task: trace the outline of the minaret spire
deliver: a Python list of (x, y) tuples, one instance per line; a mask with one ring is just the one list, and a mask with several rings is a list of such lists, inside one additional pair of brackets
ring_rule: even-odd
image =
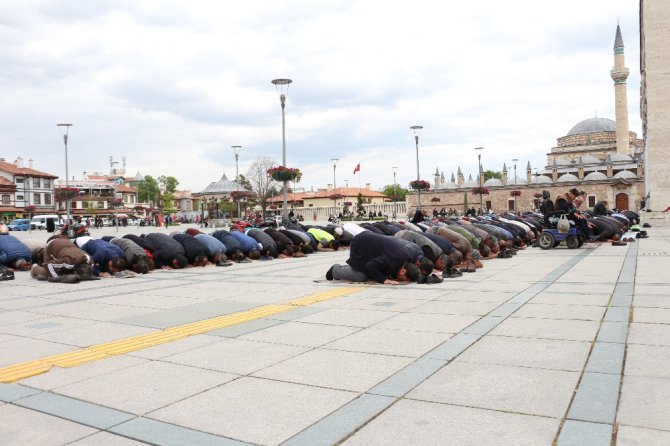
[(623, 40), (619, 24), (617, 24), (614, 46), (614, 66), (610, 73), (611, 77), (614, 81), (615, 95), (616, 131), (616, 143), (617, 153), (625, 154), (629, 154), (629, 128), (627, 102), (627, 90), (626, 83), (629, 73), (629, 69), (625, 67), (624, 48)]

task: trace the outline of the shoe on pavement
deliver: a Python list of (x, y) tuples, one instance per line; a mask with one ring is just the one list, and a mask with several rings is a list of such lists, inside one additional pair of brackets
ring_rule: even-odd
[(331, 266), (329, 270), (327, 271), (325, 276), (327, 280), (331, 280), (335, 279), (333, 277), (332, 271), (334, 266)]
[(626, 242), (622, 241), (613, 241), (611, 242), (612, 246), (626, 246), (627, 244)]

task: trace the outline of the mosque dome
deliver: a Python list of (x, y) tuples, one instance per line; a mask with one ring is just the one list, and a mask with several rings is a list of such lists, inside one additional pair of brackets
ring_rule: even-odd
[(565, 158), (559, 157), (558, 157), (554, 159), (554, 164), (557, 166), (571, 166), (573, 165), (572, 161), (569, 160)]
[(531, 184), (548, 184), (552, 183), (552, 179), (544, 175), (540, 175), (538, 176), (534, 176), (531, 181)]
[(442, 183), (434, 189), (440, 190), (447, 189), (453, 190), (451, 189), (457, 189), (458, 186), (455, 183), (451, 182), (446, 182)]
[(585, 181), (596, 181), (607, 180), (607, 176), (604, 173), (600, 172), (592, 172), (587, 175), (584, 178)]
[(574, 182), (578, 182), (579, 178), (576, 176), (572, 174), (565, 174), (558, 178), (557, 183)]
[(578, 123), (574, 126), (570, 130), (566, 136), (580, 134), (593, 133), (607, 131), (616, 131), (616, 124), (613, 120), (605, 118), (600, 118), (594, 117), (582, 121)]
[(630, 171), (624, 170), (623, 170), (614, 175), (614, 178), (625, 179), (636, 179), (639, 177), (634, 173)]
[(230, 193), (235, 191), (244, 190), (238, 183), (228, 180), (224, 172), (221, 179), (217, 182), (213, 182), (208, 185), (200, 194), (225, 194)]
[(633, 162), (633, 158), (630, 155), (618, 153), (611, 153), (609, 156), (609, 160), (613, 162)]
[(466, 188), (479, 187), (479, 183), (477, 181), (471, 180), (467, 180), (469, 181), (464, 181), (461, 186), (461, 188)]
[(596, 157), (591, 155), (585, 155), (581, 157), (582, 163), (582, 164), (586, 165), (591, 164), (602, 164), (602, 161)]
[(487, 187), (502, 187), (503, 185), (502, 181), (500, 179), (494, 178), (490, 178), (484, 182), (484, 186)]
[(509, 186), (513, 186), (515, 185), (517, 186), (521, 185), (525, 185), (527, 184), (527, 180), (525, 178), (517, 177), (516, 180), (516, 182), (514, 178), (510, 178), (507, 182), (508, 187)]

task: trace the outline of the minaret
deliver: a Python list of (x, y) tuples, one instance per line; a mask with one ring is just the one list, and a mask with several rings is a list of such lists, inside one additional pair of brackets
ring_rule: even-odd
[(617, 24), (614, 46), (614, 66), (610, 73), (611, 77), (614, 81), (615, 95), (616, 135), (616, 145), (617, 153), (624, 154), (629, 154), (629, 125), (628, 118), (626, 81), (629, 74), (629, 69), (625, 67), (624, 50), (623, 41), (619, 24)]

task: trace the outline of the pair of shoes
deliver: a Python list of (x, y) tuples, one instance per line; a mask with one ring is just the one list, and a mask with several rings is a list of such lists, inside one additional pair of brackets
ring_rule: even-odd
[(652, 226), (648, 223), (645, 223), (641, 226), (645, 228), (649, 228)]
[(500, 251), (497, 256), (497, 258), (504, 259), (511, 258), (511, 254), (506, 250), (504, 251)]
[(460, 272), (462, 273), (465, 272), (471, 273), (476, 272), (476, 268), (474, 264), (472, 263), (468, 263), (465, 267), (461, 268)]
[(431, 284), (441, 283), (443, 282), (443, 278), (438, 276), (434, 274), (430, 274), (429, 276), (426, 276), (426, 282), (424, 283)]
[(447, 278), (451, 278), (462, 277), (463, 275), (464, 274), (455, 269), (451, 269), (451, 270), (446, 271), (443, 273), (443, 277), (444, 277), (445, 273)]
[(0, 281), (4, 281), (13, 280), (15, 279), (14, 272), (10, 270), (6, 270), (0, 274)]
[(334, 265), (333, 266), (332, 265), (328, 271), (327, 271), (325, 276), (327, 280), (333, 280), (333, 275), (332, 273)]
[(613, 241), (611, 242), (612, 246), (626, 246), (627, 244), (626, 242), (622, 241)]

